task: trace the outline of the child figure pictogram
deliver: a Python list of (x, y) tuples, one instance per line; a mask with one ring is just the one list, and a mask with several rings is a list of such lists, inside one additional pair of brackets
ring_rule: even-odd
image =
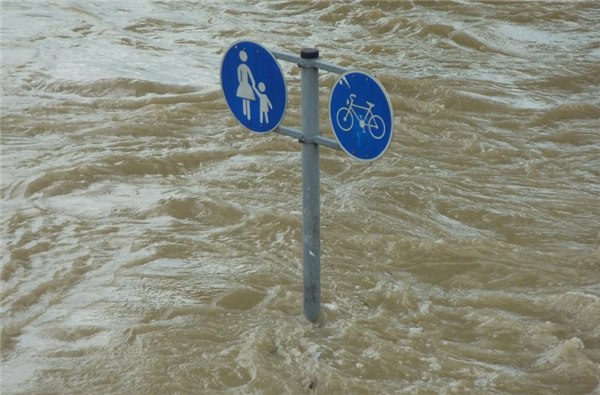
[(269, 123), (268, 113), (273, 106), (268, 97), (265, 93), (266, 87), (264, 83), (260, 82), (258, 85), (258, 89), (255, 88), (256, 95), (258, 96), (260, 105), (260, 122), (263, 123), (263, 115), (265, 120), (265, 123)]

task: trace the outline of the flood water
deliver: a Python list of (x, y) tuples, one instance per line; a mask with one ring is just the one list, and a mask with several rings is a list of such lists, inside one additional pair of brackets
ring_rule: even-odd
[[(529, 394), (600, 395), (600, 6), (599, 2), (379, 1), (2, 1), (2, 107), (1, 258), (2, 394)], [(225, 49), (238, 40), (253, 40), (270, 48), (298, 54), (302, 47), (318, 47), (324, 60), (375, 74), (387, 90), (394, 108), (394, 140), (384, 157), (370, 164), (359, 162), (338, 151), (321, 147), (322, 314), (314, 325), (302, 316), (301, 147), (295, 139), (277, 134), (257, 135), (241, 127), (229, 111), (219, 87), (219, 68)], [(289, 100), (284, 125), (300, 129), (300, 72), (295, 64), (280, 62), (286, 76)], [(326, 106), (337, 75), (321, 71), (321, 130), (333, 139)]]

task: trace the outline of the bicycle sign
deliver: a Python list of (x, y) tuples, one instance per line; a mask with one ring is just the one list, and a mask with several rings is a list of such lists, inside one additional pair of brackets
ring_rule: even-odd
[[(372, 109), (375, 105), (373, 103), (367, 102), (368, 107), (363, 107), (355, 104), (354, 102), (355, 94), (351, 94), (347, 101), (348, 107), (343, 107), (339, 109), (336, 117), (339, 127), (344, 131), (349, 131), (354, 126), (354, 116), (358, 120), (359, 124), (365, 134), (365, 127), (367, 127), (372, 137), (376, 139), (381, 139), (385, 133), (385, 125), (383, 119), (379, 116), (373, 114)], [(357, 114), (355, 108), (363, 109), (367, 111), (366, 115), (362, 117)]]
[(382, 85), (374, 77), (359, 71), (350, 71), (341, 75), (334, 86), (331, 95), (329, 108), (331, 125), (335, 135), (342, 149), (351, 156), (362, 161), (372, 161), (381, 157), (390, 145), (393, 134), (393, 111), (390, 100)]

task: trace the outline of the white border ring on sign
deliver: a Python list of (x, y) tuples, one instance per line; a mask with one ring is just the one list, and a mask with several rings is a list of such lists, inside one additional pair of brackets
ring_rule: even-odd
[(273, 59), (277, 65), (282, 76), (284, 77), (283, 80), (285, 91), (285, 102), (283, 112), (281, 119), (272, 129), (265, 131), (255, 131), (249, 128), (244, 124), (235, 116), (234, 117), (238, 122), (242, 126), (247, 129), (255, 133), (261, 134), (265, 134), (269, 133), (278, 128), (285, 117), (287, 109), (288, 95), (286, 82), (284, 74), (280, 64), (273, 54), (266, 48), (261, 44), (252, 41), (246, 40), (242, 40), (236, 42), (229, 46), (222, 57), (220, 67), (219, 74), (221, 90), (226, 103), (231, 113), (235, 115), (225, 96), (225, 93), (223, 89), (222, 73), (223, 63), (225, 59), (225, 55), (227, 55), (230, 50), (241, 43), (251, 43), (260, 47), (270, 55)]
[[(333, 86), (330, 94), (328, 106), (330, 125), (338, 143), (341, 149), (354, 159), (363, 162), (371, 162), (377, 160), (386, 153), (393, 139), (394, 119), (394, 114), (392, 104), (389, 95), (379, 80), (370, 73), (362, 70), (349, 70), (340, 75)], [(390, 131), (390, 137), (386, 146), (383, 150), (377, 157), (366, 159), (358, 158), (349, 152), (341, 143), (335, 131), (332, 114), (331, 113), (331, 102), (334, 90), (337, 85), (342, 79), (346, 80), (345, 76), (352, 73), (360, 73), (368, 76), (378, 85), (384, 94), (390, 109), (391, 120)]]

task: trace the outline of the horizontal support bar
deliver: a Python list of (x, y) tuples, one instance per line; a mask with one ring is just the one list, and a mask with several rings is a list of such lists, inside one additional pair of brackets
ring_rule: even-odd
[(340, 74), (344, 73), (351, 70), (351, 69), (331, 63), (323, 61), (319, 59), (304, 59), (297, 55), (289, 53), (276, 50), (270, 50), (274, 57), (278, 59), (290, 62), (309, 67), (313, 67), (318, 69)]
[(280, 126), (274, 130), (274, 132), (288, 136), (296, 138), (300, 138), (302, 135), (301, 131), (291, 128), (283, 126)]
[(277, 50), (269, 50), (273, 55), (275, 58), (293, 63), (298, 63), (303, 60), (299, 55), (297, 55), (290, 53), (284, 52)]
[(341, 151), (342, 151), (342, 149), (337, 141), (336, 141), (319, 135), (314, 137), (314, 142), (317, 144)]
[[(342, 151), (342, 149), (337, 141), (318, 135), (313, 138), (314, 143), (328, 147), (337, 150)], [(274, 132), (284, 135), (296, 138), (298, 139), (302, 137), (301, 131), (291, 128), (284, 126), (279, 126)]]

